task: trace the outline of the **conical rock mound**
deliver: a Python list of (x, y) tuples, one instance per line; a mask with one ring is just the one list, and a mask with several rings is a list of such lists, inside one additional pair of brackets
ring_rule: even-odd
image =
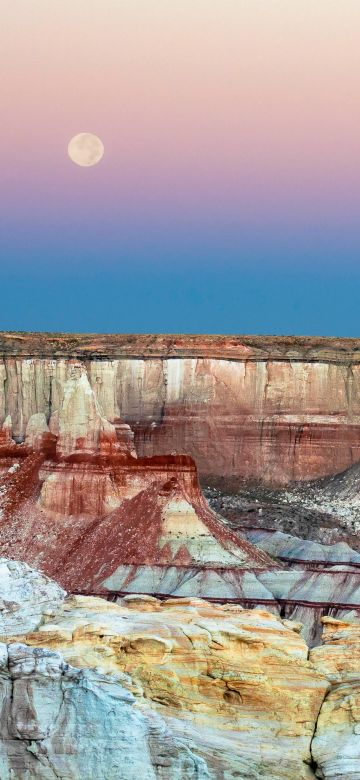
[[(137, 459), (130, 428), (118, 420), (116, 427), (106, 419), (91, 387), (84, 367), (75, 363), (64, 388), (58, 411), (54, 411), (49, 422), (36, 415), (29, 425), (26, 446), (18, 446), (21, 453), (15, 473), (10, 469), (4, 472), (2, 496), (3, 514), (0, 547), (3, 554), (13, 555), (41, 568), (68, 589), (83, 592), (126, 591), (140, 573), (145, 574), (146, 590), (156, 592), (172, 585), (163, 584), (164, 573), (172, 572), (174, 583), (180, 578), (212, 572), (224, 583), (230, 572), (239, 579), (243, 573), (274, 568), (275, 564), (267, 555), (233, 533), (209, 507), (200, 489), (195, 463), (189, 456), (166, 456)], [(53, 451), (48, 450), (51, 438)]]

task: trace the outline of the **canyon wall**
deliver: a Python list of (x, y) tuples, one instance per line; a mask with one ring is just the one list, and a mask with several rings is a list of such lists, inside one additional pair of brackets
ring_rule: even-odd
[(73, 360), (85, 364), (89, 380), (106, 419), (115, 425), (120, 417), (132, 427), (139, 456), (186, 453), (194, 457), (203, 481), (251, 479), (277, 484), (320, 477), (344, 470), (360, 459), (360, 340), (268, 337), (182, 336), (72, 336), (48, 334), (5, 334), (0, 334), (0, 427), (10, 415), (15, 441), (25, 440), (27, 423), (33, 414), (44, 414), (47, 422), (62, 402), (64, 385), (71, 374)]
[(62, 398), (57, 409), (52, 413), (48, 424), (44, 413), (38, 412), (31, 416), (27, 424), (24, 444), (14, 442), (10, 414), (0, 432), (0, 551), (40, 567), (69, 590), (85, 592), (102, 592), (140, 589), (166, 593), (194, 578), (200, 578), (201, 594), (208, 575), (216, 594), (222, 584), (228, 594), (227, 576), (233, 572), (238, 587), (258, 570), (278, 568), (278, 564), (229, 529), (209, 507), (200, 489), (195, 463), (189, 456), (173, 455), (138, 458), (134, 448), (132, 431), (127, 424), (118, 419), (115, 425), (108, 421), (90, 384), (85, 366), (80, 362), (71, 361), (68, 366), (69, 375), (63, 386)]
[(7, 416), (0, 433), (0, 552), (40, 568), (69, 591), (114, 596), (125, 592), (155, 594), (162, 598), (171, 595), (186, 597), (197, 596), (223, 601), (230, 600), (248, 607), (261, 605), (280, 613), (282, 617), (299, 619), (306, 624), (306, 636), (313, 644), (318, 639), (321, 615), (330, 614), (340, 617), (350, 610), (359, 613), (360, 597), (359, 569), (352, 565), (353, 549), (347, 565), (328, 568), (326, 559), (314, 568), (306, 557), (305, 566), (289, 570), (234, 530), (212, 510), (201, 492), (195, 462), (186, 454), (137, 457), (131, 428), (118, 417), (110, 422), (89, 379), (89, 370), (80, 360), (70, 359), (64, 366), (64, 375), (57, 401), (48, 420), (45, 412), (37, 411), (27, 421), (24, 443), (15, 443), (11, 415)]

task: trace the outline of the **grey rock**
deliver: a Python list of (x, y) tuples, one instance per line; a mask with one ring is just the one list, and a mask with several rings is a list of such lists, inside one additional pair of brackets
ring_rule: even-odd
[(42, 622), (47, 611), (56, 610), (64, 600), (66, 593), (57, 583), (32, 568), (25, 563), (4, 558), (0, 558), (0, 636), (4, 638), (35, 630)]
[(324, 702), (318, 720), (316, 733), (312, 743), (312, 756), (318, 767), (317, 777), (327, 780), (359, 780), (360, 776), (360, 683), (358, 679), (335, 686), (330, 692)]
[(41, 648), (32, 648), (18, 644), (0, 645), (0, 682), (1, 694), (0, 717), (0, 780), (121, 780), (151, 780), (171, 778), (175, 780), (206, 780), (210, 777), (204, 760), (195, 756), (189, 748), (176, 737), (158, 714), (137, 704), (134, 695), (119, 683), (118, 676), (106, 675), (93, 670), (78, 670), (65, 663), (59, 653)]

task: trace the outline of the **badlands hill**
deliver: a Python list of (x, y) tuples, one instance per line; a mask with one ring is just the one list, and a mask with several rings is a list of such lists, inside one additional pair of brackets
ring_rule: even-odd
[[(356, 494), (356, 465), (350, 466), (349, 477), (329, 477), (358, 458), (357, 405), (360, 397), (358, 363), (360, 342), (353, 340), (266, 338), (258, 337), (84, 336), (33, 334), (2, 334), (0, 398), (1, 550), (4, 555), (19, 558), (42, 569), (71, 592), (120, 595), (127, 592), (231, 600), (246, 607), (266, 606), (284, 617), (303, 621), (307, 638), (316, 643), (321, 629), (320, 617), (329, 614), (341, 618), (360, 609), (360, 569), (357, 554), (356, 495), (349, 515), (349, 495), (342, 499), (345, 484), (351, 483)], [(327, 473), (327, 477), (309, 483), (303, 477)], [(210, 503), (205, 499), (199, 483), (198, 472)], [(297, 474), (303, 482), (289, 482)]]

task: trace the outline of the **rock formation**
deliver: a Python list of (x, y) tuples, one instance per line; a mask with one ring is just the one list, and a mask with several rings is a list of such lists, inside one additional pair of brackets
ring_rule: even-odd
[(323, 643), (309, 652), (300, 632), (302, 626), (261, 609), (247, 610), (230, 604), (214, 605), (200, 599), (170, 598), (163, 602), (151, 596), (129, 595), (113, 603), (94, 597), (68, 596), (54, 583), (22, 563), (0, 559), (0, 599), (4, 619), (0, 633), (1, 706), (0, 729), (0, 769), (3, 780), (55, 780), (59, 777), (87, 780), (139, 779), (210, 780), (244, 778), (282, 780), (344, 780), (357, 780), (360, 772), (360, 623), (350, 612), (343, 621), (325, 618)]
[(106, 675), (94, 670), (73, 669), (54, 651), (38, 648), (30, 648), (20, 643), (0, 644), (1, 698), (0, 764), (2, 780), (56, 780), (61, 777), (70, 780), (113, 780), (120, 777), (124, 780), (153, 780), (166, 777), (179, 778), (195, 777), (205, 780), (209, 777), (204, 761), (196, 756), (170, 729), (156, 713), (136, 707), (134, 695), (122, 685), (125, 675)]
[[(57, 777), (87, 780), (133, 780), (137, 777), (212, 780), (219, 778), (271, 777), (276, 780), (313, 778), (310, 747), (321, 705), (329, 686), (328, 679), (307, 660), (307, 646), (299, 634), (299, 628), (265, 611), (246, 611), (230, 605), (215, 606), (198, 599), (170, 599), (163, 603), (152, 597), (129, 596), (114, 604), (93, 597), (58, 597), (56, 586), (49, 583), (48, 601), (54, 600), (41, 625), (28, 632), (28, 621), (17, 625), (17, 635), (0, 637), (1, 674), (4, 693), (0, 721), (0, 757), (3, 780), (40, 778), (53, 780)], [(27, 603), (31, 612), (41, 587), (38, 583)], [(0, 582), (0, 596), (5, 600), (7, 591)], [(13, 561), (14, 578), (22, 569)], [(34, 583), (40, 575), (32, 572)]]
[(80, 336), (2, 333), (0, 342), (0, 425), (7, 415), (11, 416), (16, 441), (24, 440), (29, 419), (34, 414), (43, 413), (49, 421), (53, 409), (58, 409), (65, 382), (72, 370), (71, 360), (81, 360), (87, 368), (90, 382), (106, 419), (112, 423), (120, 416), (135, 432), (136, 449), (141, 457), (177, 452), (189, 454), (195, 459), (201, 476), (231, 484), (231, 479), (246, 478), (278, 483), (317, 477), (342, 471), (360, 459), (360, 340), (352, 339), (198, 336)]
[(208, 506), (199, 487), (195, 465), (189, 456), (136, 458), (130, 429), (118, 419), (116, 427), (104, 417), (83, 365), (73, 362), (69, 376), (64, 385), (58, 408), (52, 412), (48, 426), (40, 412), (29, 418), (25, 444), (11, 444), (8, 435), (0, 449), (0, 464), (3, 472), (0, 508), (2, 512), (0, 546), (2, 552), (25, 560), (38, 566), (68, 589), (83, 592), (138, 590), (172, 592), (190, 582), (195, 589), (210, 589), (210, 595), (229, 591), (228, 581), (234, 581), (237, 592), (243, 593), (242, 582), (252, 578), (257, 592), (265, 591), (255, 578), (256, 570), (279, 567), (273, 560), (228, 529)]
[(332, 685), (331, 689), (324, 702), (318, 719), (316, 731), (312, 744), (313, 757), (319, 767), (318, 776), (327, 780), (357, 780), (360, 776), (360, 621), (349, 614), (347, 620), (342, 621), (324, 618), (324, 625), (323, 645), (312, 649), (311, 659), (317, 669), (326, 675)]
[[(322, 565), (310, 567), (314, 556), (306, 546), (301, 549), (305, 565), (286, 570), (274, 557), (284, 558), (278, 536), (274, 546), (268, 548), (272, 558), (258, 547), (267, 547), (255, 534), (256, 547), (251, 541), (251, 532), (247, 531), (248, 540), (234, 530), (211, 510), (200, 489), (195, 464), (189, 456), (173, 455), (137, 458), (131, 428), (117, 416), (113, 424), (106, 418), (83, 363), (73, 360), (69, 364), (48, 423), (43, 413), (37, 412), (28, 419), (25, 443), (15, 444), (9, 417), (0, 444), (0, 502), (1, 520), (0, 551), (41, 568), (69, 591), (91, 594), (137, 592), (159, 595), (196, 596), (220, 600), (230, 599), (249, 607), (260, 605), (305, 624), (304, 634), (311, 643), (317, 642), (321, 632), (320, 618), (328, 613), (340, 618), (348, 609), (360, 610), (360, 570), (352, 553), (342, 548), (336, 561), (337, 548), (324, 552)], [(104, 401), (108, 402), (106, 389), (99, 383)]]
[(40, 626), (46, 616), (53, 615), (65, 598), (65, 591), (43, 574), (31, 568), (25, 563), (9, 560), (5, 558), (0, 558), (0, 634), (3, 638), (18, 633), (23, 633), (34, 630)]
[[(137, 337), (67, 337), (3, 334), (0, 370), (0, 553), (14, 559), (0, 558), (0, 661), (3, 692), (0, 721), (0, 777), (6, 780), (56, 779), (97, 780), (148, 778), (206, 780), (318, 778), (360, 778), (360, 541), (359, 394), (358, 390), (359, 342), (322, 340)], [(211, 484), (203, 495), (194, 456)], [(274, 484), (328, 473), (330, 477), (281, 486)], [(87, 755), (86, 775), (80, 755)]]

